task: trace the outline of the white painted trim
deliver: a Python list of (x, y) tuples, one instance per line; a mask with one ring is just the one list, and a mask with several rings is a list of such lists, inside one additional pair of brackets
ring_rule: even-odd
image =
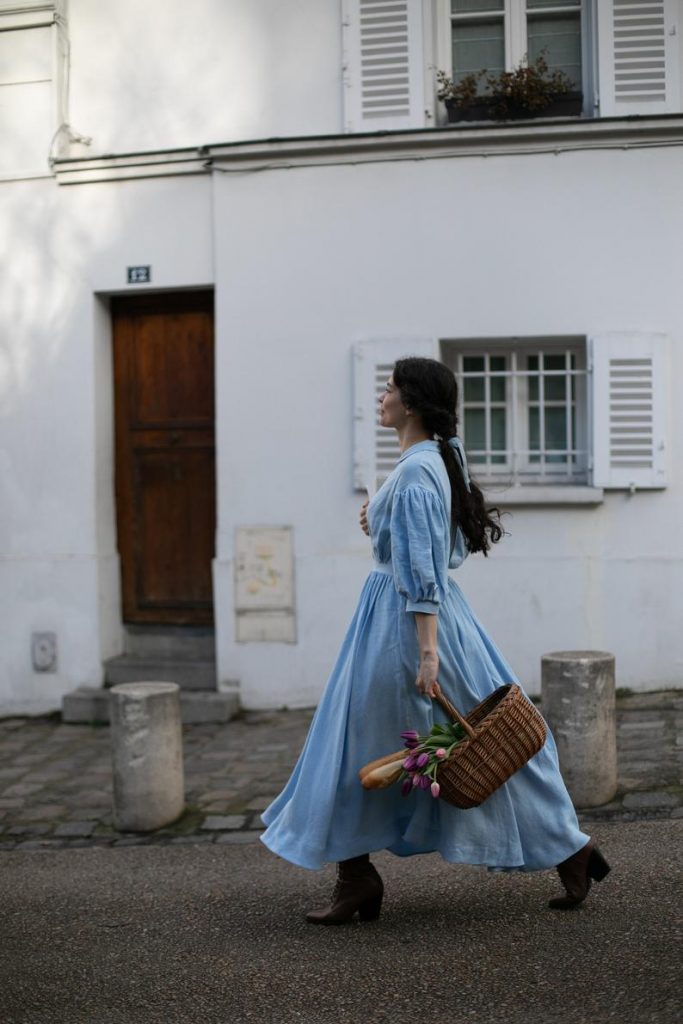
[(283, 169), (295, 167), (380, 162), (389, 160), (448, 159), (460, 157), (525, 155), (533, 153), (561, 153), (595, 149), (628, 149), (683, 146), (683, 114), (632, 118), (594, 119), (553, 119), (497, 124), (485, 124), (371, 134), (290, 138), (231, 143), (168, 151), (154, 151), (120, 155), (55, 160), (54, 169), (59, 184), (73, 184), (129, 178), (204, 173), (212, 169), (226, 173)]
[(0, 32), (5, 31), (28, 28), (49, 27), (54, 23), (57, 15), (57, 3), (53, 0), (4, 0), (0, 0)]
[[(667, 486), (669, 473), (668, 396), (670, 377), (668, 362), (669, 339), (665, 334), (630, 331), (616, 331), (594, 335), (589, 340), (593, 373), (593, 453), (594, 463), (593, 482), (596, 486), (621, 490), (660, 489)], [(632, 366), (623, 364), (624, 360), (637, 360)], [(634, 387), (639, 394), (630, 395)], [(629, 380), (636, 374), (636, 381)]]
[(535, 485), (512, 487), (504, 491), (498, 492), (495, 487), (488, 487), (482, 483), (486, 501), (490, 505), (511, 506), (595, 506), (601, 504), (604, 500), (604, 492), (602, 488), (587, 486), (571, 486)]
[(611, 116), (620, 116), (674, 113), (680, 110), (679, 61), (679, 33), (681, 29), (681, 0), (661, 0), (665, 22), (664, 33), (664, 62), (665, 74), (664, 99), (660, 100), (644, 98), (639, 101), (629, 101), (616, 97), (614, 26), (614, 0), (600, 0), (597, 6), (598, 20), (599, 78), (600, 114)]

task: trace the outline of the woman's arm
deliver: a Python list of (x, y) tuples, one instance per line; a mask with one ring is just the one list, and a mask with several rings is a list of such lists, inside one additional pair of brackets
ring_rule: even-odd
[(420, 652), (420, 665), (415, 683), (419, 691), (433, 698), (437, 692), (438, 686), (437, 680), (439, 665), (439, 661), (437, 653), (437, 639), (438, 615), (419, 612), (414, 612)]

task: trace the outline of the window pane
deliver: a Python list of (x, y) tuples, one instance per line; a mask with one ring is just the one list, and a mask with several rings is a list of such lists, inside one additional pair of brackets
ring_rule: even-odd
[[(564, 408), (551, 408), (545, 410), (545, 446), (547, 451), (567, 448), (566, 423), (566, 413)], [(567, 460), (563, 454), (562, 456), (551, 456), (547, 458), (546, 462), (563, 463)]]
[[(504, 451), (506, 447), (506, 414), (505, 409), (493, 409), (491, 412), (491, 448), (495, 451)], [(490, 460), (492, 464), (504, 464), (506, 460), (506, 455), (492, 455)]]
[(506, 369), (506, 356), (490, 356), (490, 370), (493, 372), (504, 372)]
[(485, 382), (483, 377), (478, 377), (470, 378), (468, 377), (464, 379), (464, 399), (465, 403), (478, 402), (485, 402)]
[[(454, 22), (453, 27), (452, 49), (453, 67), (453, 79), (456, 83), (466, 74), (486, 69), (493, 74), (499, 74), (505, 67), (505, 54), (503, 21), (497, 19), (478, 22)], [(481, 90), (485, 91), (485, 84), (480, 83)]]
[(538, 452), (541, 445), (541, 432), (539, 429), (539, 409), (529, 409), (528, 414), (528, 444), (530, 452)]
[(539, 378), (535, 375), (529, 375), (528, 380), (529, 402), (539, 402)]
[(506, 398), (506, 379), (503, 377), (491, 377), (490, 382), (490, 386), (491, 402), (505, 402)]
[(565, 401), (566, 397), (566, 377), (546, 377), (544, 379), (544, 397), (546, 401)]
[(453, 14), (473, 12), (497, 10), (502, 11), (504, 7), (504, 0), (451, 0), (451, 9)]
[(465, 356), (463, 359), (463, 371), (467, 373), (474, 372), (484, 372), (485, 368), (485, 361), (484, 357)]
[(484, 461), (484, 456), (480, 456), (472, 455), (471, 452), (476, 449), (485, 449), (485, 411), (482, 409), (466, 409), (464, 415), (465, 438), (470, 461), (477, 462)]
[(491, 409), (491, 446), (492, 450), (504, 450), (506, 447), (506, 414), (504, 409)]
[(555, 371), (560, 370), (564, 370), (566, 366), (565, 355), (564, 354), (553, 355), (545, 354), (543, 358), (543, 366), (545, 370), (551, 370)]
[(527, 366), (530, 371), (537, 371), (539, 366), (538, 355), (531, 355), (527, 357)]
[(567, 74), (576, 89), (581, 87), (581, 37), (580, 14), (575, 15), (551, 16), (529, 16), (527, 24), (528, 40), (528, 58), (530, 63), (534, 63), (543, 50), (547, 50), (545, 56), (551, 72), (559, 70)]
[(565, 8), (572, 7), (580, 8), (581, 0), (527, 0), (526, 5), (527, 9), (541, 8), (546, 9), (546, 8), (561, 7)]

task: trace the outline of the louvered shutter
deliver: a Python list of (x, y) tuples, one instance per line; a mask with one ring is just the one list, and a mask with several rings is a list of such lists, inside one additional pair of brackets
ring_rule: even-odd
[(425, 123), (423, 59), (422, 0), (343, 0), (343, 71), (345, 132), (362, 132), (423, 127)]
[(395, 431), (378, 425), (378, 402), (397, 359), (407, 356), (435, 357), (436, 343), (432, 339), (394, 338), (360, 340), (354, 347), (354, 488), (374, 492), (393, 470), (400, 453)]
[(681, 107), (679, 80), (679, 0), (600, 0), (598, 11), (600, 112), (602, 116), (619, 116), (635, 114), (654, 114), (679, 111)]
[(614, 489), (647, 488), (661, 488), (667, 485), (667, 437), (668, 339), (662, 334), (610, 333), (591, 338), (593, 429), (594, 486)]

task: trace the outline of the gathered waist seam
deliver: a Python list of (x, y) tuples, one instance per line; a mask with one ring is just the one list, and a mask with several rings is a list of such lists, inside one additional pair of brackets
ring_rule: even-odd
[(391, 563), (379, 563), (375, 562), (373, 565), (373, 571), (386, 575), (393, 576), (393, 569)]

